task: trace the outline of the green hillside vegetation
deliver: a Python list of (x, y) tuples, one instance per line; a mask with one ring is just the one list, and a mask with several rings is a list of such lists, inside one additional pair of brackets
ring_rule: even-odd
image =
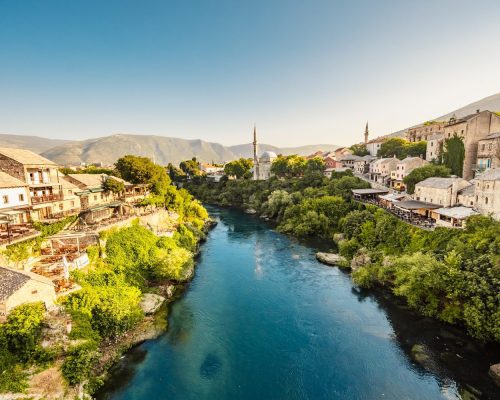
[(379, 208), (354, 202), (351, 197), (351, 188), (369, 188), (369, 184), (353, 176), (351, 172), (333, 174), (332, 178), (328, 179), (317, 173), (306, 174), (301, 178), (278, 179), (274, 177), (267, 181), (231, 180), (214, 183), (198, 179), (187, 187), (198, 198), (209, 203), (238, 207), (242, 209), (253, 208), (260, 214), (276, 221), (278, 231), (304, 238), (321, 238), (348, 260), (344, 267), (353, 266), (352, 278), (357, 285), (364, 288), (380, 286), (390, 289), (396, 295), (405, 298), (409, 305), (425, 315), (464, 327), (471, 336), (486, 341), (500, 341), (500, 223), (486, 216), (470, 217), (464, 230), (437, 228), (433, 231), (424, 230), (408, 224)]

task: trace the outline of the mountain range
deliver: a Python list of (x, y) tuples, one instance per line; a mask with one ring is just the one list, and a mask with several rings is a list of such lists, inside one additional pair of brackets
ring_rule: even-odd
[[(217, 143), (208, 142), (201, 140), (190, 140), (170, 137), (150, 135), (116, 134), (99, 138), (77, 141), (50, 139), (34, 136), (0, 134), (0, 147), (12, 147), (28, 149), (38, 153), (62, 165), (76, 165), (82, 162), (91, 163), (101, 162), (106, 165), (112, 164), (120, 157), (126, 154), (132, 154), (149, 157), (159, 164), (166, 164), (170, 162), (176, 164), (183, 160), (189, 159), (195, 156), (201, 161), (218, 163), (235, 159), (241, 157), (253, 157), (253, 149), (251, 143), (232, 146), (227, 146)], [(478, 109), (483, 110), (500, 111), (500, 92), (433, 119), (434, 120), (445, 120), (454, 115), (458, 118), (474, 113)], [(267, 144), (259, 144), (259, 151), (272, 151), (278, 154), (287, 155), (291, 154), (308, 155), (320, 150), (325, 151), (332, 151), (340, 146), (329, 144), (323, 144), (295, 147), (281, 148)], [(402, 136), (405, 130), (401, 130), (386, 136)]]

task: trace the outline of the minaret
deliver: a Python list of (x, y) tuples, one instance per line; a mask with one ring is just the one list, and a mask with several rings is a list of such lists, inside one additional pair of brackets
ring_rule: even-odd
[(253, 138), (253, 142), (254, 160), (253, 177), (254, 181), (259, 179), (259, 168), (258, 151), (258, 147), (256, 131), (256, 127), (254, 124)]
[(366, 124), (364, 136), (364, 143), (367, 144), (368, 142), (369, 130), (368, 125), (368, 121)]

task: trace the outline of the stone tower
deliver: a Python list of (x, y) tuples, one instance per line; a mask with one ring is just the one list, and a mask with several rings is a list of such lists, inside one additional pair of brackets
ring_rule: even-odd
[(253, 177), (254, 181), (259, 179), (259, 166), (258, 151), (258, 147), (256, 131), (256, 127), (254, 124), (253, 139), (253, 146), (254, 158), (253, 162), (254, 162), (253, 173)]
[(368, 142), (369, 130), (368, 125), (368, 121), (366, 124), (364, 135), (364, 140), (365, 146)]

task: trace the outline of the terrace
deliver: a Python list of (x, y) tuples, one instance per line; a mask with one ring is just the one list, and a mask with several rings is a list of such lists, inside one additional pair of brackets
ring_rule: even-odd
[(389, 191), (374, 189), (354, 189), (352, 192), (355, 200), (367, 204), (374, 205), (383, 209), (405, 222), (423, 229), (433, 229), (436, 225), (436, 221), (432, 218), (432, 211), (441, 208), (441, 205), (414, 200), (405, 200), (395, 195), (388, 195)]

